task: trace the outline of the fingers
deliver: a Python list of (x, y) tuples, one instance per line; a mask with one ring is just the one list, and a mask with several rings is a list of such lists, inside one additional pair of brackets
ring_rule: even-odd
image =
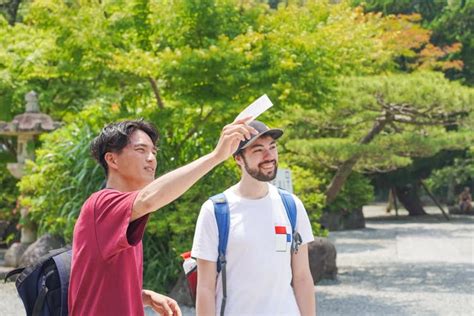
[(235, 121), (232, 123), (237, 124), (247, 123), (250, 122), (253, 118), (253, 116), (248, 116), (241, 119), (237, 120), (233, 120)]
[(233, 144), (233, 142), (237, 142), (244, 141), (246, 138), (242, 133), (236, 132), (231, 134), (225, 135), (224, 136), (224, 141), (231, 141)]
[(161, 315), (164, 316), (182, 316), (182, 314), (178, 304), (176, 301), (170, 298), (166, 298), (165, 300), (157, 302), (156, 301), (152, 302), (152, 308)]
[(152, 305), (153, 309), (161, 315), (164, 316), (173, 316), (173, 312), (171, 308), (168, 306), (167, 302), (164, 302), (160, 304), (153, 302)]
[(171, 308), (173, 311), (174, 312), (173, 316), (182, 316), (182, 314), (178, 304), (176, 301), (172, 300), (171, 304)]
[(223, 130), (223, 135), (230, 135), (235, 133), (239, 133), (241, 134), (247, 139), (251, 138), (252, 133), (253, 134), (257, 134), (258, 133), (254, 128), (243, 123), (235, 123), (227, 125), (226, 125)]

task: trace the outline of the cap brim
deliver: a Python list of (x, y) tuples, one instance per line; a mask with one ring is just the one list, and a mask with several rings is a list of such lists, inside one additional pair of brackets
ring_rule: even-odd
[(275, 140), (279, 138), (283, 135), (283, 130), (279, 129), (270, 129), (268, 130), (263, 132), (259, 134), (258, 134), (254, 137), (248, 142), (243, 146), (241, 147), (239, 151), (248, 147), (251, 145), (259, 138), (266, 135), (270, 136)]

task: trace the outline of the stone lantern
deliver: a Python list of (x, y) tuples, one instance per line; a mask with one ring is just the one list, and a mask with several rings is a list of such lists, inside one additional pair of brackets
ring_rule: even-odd
[(17, 163), (11, 163), (7, 164), (7, 167), (14, 177), (21, 178), (23, 174), (23, 170), (26, 159), (34, 160), (34, 138), (40, 134), (52, 131), (59, 126), (59, 122), (54, 122), (49, 115), (40, 112), (37, 95), (33, 90), (25, 95), (26, 105), (26, 112), (18, 115), (10, 122), (0, 122), (0, 135), (17, 137)]
[[(17, 163), (7, 163), (7, 168), (14, 177), (19, 179), (23, 176), (25, 163), (26, 159), (34, 160), (34, 141), (37, 136), (43, 133), (52, 131), (59, 127), (60, 123), (53, 121), (49, 115), (40, 112), (37, 94), (33, 90), (25, 95), (26, 105), (26, 111), (22, 114), (16, 115), (11, 122), (0, 122), (0, 136), (17, 137)], [(21, 230), (21, 238), (20, 243), (16, 243), (12, 245), (5, 255), (5, 265), (16, 266), (22, 254), (28, 245), (35, 241), (36, 237), (36, 230), (34, 226), (30, 225), (25, 225)], [(28, 211), (25, 207), (20, 210), (22, 218), (26, 218)], [(7, 257), (12, 259), (8, 262)]]

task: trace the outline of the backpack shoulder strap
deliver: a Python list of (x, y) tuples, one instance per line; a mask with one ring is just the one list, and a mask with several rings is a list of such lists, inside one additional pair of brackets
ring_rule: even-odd
[(60, 316), (68, 316), (68, 291), (70, 275), (72, 250), (69, 249), (65, 251), (54, 256), (53, 259), (56, 265), (58, 271), (60, 282), (61, 295), (61, 299)]
[(229, 230), (230, 223), (229, 208), (225, 195), (221, 193), (210, 198), (214, 205), (214, 211), (218, 228), (219, 241), (218, 250), (219, 255), (218, 266), (218, 272), (220, 272), (221, 259), (225, 259), (226, 250), (227, 246)]
[(292, 227), (291, 253), (297, 254), (299, 246), (302, 242), (301, 234), (298, 233), (296, 225), (297, 221), (297, 210), (295, 201), (291, 193), (282, 189), (278, 188), (278, 190), (285, 208), (288, 217)]
[(228, 239), (230, 223), (229, 207), (225, 196), (222, 192), (210, 198), (214, 205), (214, 210), (217, 224), (218, 228), (219, 242), (218, 249), (219, 256), (217, 262), (217, 271), (221, 272), (223, 295), (222, 299), (220, 315), (222, 316), (224, 313), (226, 302), (227, 297), (226, 284), (226, 251)]
[(295, 232), (296, 230), (297, 212), (296, 208), (296, 204), (292, 195), (292, 194), (285, 190), (278, 188), (279, 193), (281, 197), (286, 211), (292, 227), (292, 231)]
[(24, 267), (20, 267), (22, 268), (17, 268), (7, 273), (5, 277), (4, 278), (4, 283), (6, 283), (8, 279), (12, 277), (14, 275), (22, 273), (25, 269)]

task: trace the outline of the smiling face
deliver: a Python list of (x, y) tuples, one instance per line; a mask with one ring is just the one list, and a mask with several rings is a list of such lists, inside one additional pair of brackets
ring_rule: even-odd
[(146, 133), (141, 130), (136, 130), (130, 135), (128, 144), (119, 152), (109, 152), (106, 154), (110, 175), (121, 178), (121, 180), (134, 189), (140, 189), (153, 181), (155, 177), (155, 173), (157, 164), (156, 157), (157, 150), (151, 139)]
[(240, 155), (236, 156), (237, 163), (252, 177), (257, 180), (265, 182), (274, 180), (277, 174), (278, 162), (278, 153), (275, 140), (270, 136), (262, 136), (255, 141), (252, 145), (244, 149)]

